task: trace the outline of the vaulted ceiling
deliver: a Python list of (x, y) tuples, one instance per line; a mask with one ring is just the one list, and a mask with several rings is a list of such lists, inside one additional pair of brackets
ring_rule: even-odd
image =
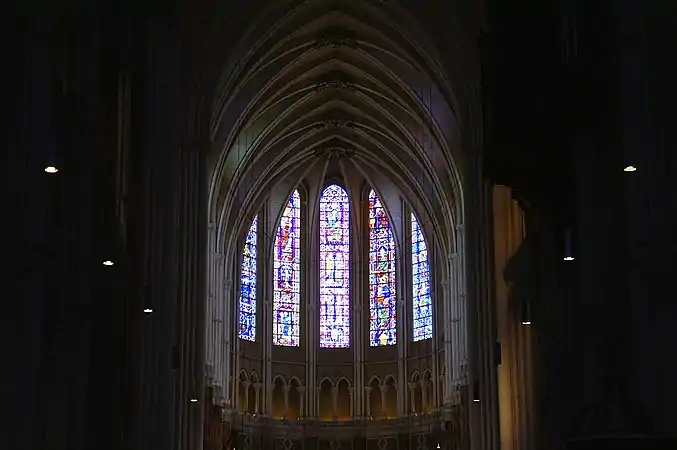
[(214, 172), (210, 188), (210, 219), (224, 230), (241, 230), (266, 196), (284, 180), (300, 180), (319, 168), (329, 176), (334, 166), (344, 177), (357, 177), (374, 186), (394, 184), (446, 243), (462, 208), (459, 201), (463, 176), (457, 168), (463, 157), (460, 144), (460, 127), (454, 99), (447, 76), (436, 59), (436, 50), (421, 38), (422, 33), (413, 20), (403, 21), (406, 16), (368, 2), (337, 2), (315, 1), (286, 8), (274, 8), (262, 13), (239, 41), (219, 82), (212, 108), (210, 169)]

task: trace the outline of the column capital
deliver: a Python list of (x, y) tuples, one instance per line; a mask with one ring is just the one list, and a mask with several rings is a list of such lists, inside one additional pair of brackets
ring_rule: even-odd
[(226, 290), (230, 290), (231, 289), (233, 285), (233, 281), (229, 279), (224, 278), (223, 281), (223, 286)]
[(291, 385), (283, 385), (283, 392), (286, 394), (290, 391), (291, 387)]
[(302, 395), (305, 391), (306, 387), (301, 385), (302, 386), (297, 386), (297, 391)]
[(253, 386), (258, 390), (262, 388), (263, 384), (262, 382), (256, 382), (252, 384), (254, 385)]
[(418, 383), (413, 381), (409, 381), (408, 384), (409, 387), (412, 391), (416, 389), (416, 387), (420, 384)]
[(370, 394), (372, 392), (373, 388), (372, 386), (365, 386), (364, 389), (367, 394)]

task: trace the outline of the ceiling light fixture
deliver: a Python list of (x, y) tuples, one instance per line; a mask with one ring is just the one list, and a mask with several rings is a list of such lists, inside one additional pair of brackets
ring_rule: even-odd
[(54, 174), (58, 172), (58, 168), (54, 167), (56, 166), (46, 166), (44, 169), (45, 172), (50, 174)]

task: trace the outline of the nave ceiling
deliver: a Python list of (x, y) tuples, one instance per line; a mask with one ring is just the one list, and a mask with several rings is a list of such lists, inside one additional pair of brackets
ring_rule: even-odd
[(432, 63), (435, 50), (429, 44), (413, 37), (417, 32), (413, 21), (401, 22), (391, 7), (378, 6), (369, 2), (324, 2), (316, 1), (270, 10), (260, 15), (230, 54), (229, 62), (221, 72), (211, 110), (211, 149), (209, 167), (213, 174), (210, 187), (210, 221), (219, 226), (222, 241), (216, 245), (223, 249), (233, 248), (258, 207), (271, 191), (288, 195), (302, 180), (313, 205), (326, 178), (343, 179), (350, 191), (355, 186), (372, 186), (382, 192), (400, 192), (437, 235), (442, 246), (452, 246), (454, 225), (462, 222), (462, 179), (461, 124), (448, 78), (438, 63)]

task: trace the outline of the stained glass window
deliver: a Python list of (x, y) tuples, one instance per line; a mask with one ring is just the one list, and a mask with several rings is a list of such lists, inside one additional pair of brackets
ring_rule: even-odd
[(430, 274), (427, 248), (421, 227), (416, 217), (412, 212), (411, 219), (412, 241), (412, 281), (413, 291), (412, 295), (413, 303), (413, 340), (418, 341), (432, 338), (432, 301), (430, 291)]
[(350, 237), (349, 228), (350, 224), (349, 215), (350, 211), (348, 195), (344, 189), (334, 184), (325, 188), (320, 199), (319, 209), (320, 269), (320, 347), (327, 348), (339, 348), (350, 347), (350, 299), (349, 295)]
[(369, 293), (370, 301), (370, 346), (396, 345), (396, 326), (395, 243), (391, 226), (384, 207), (374, 190), (371, 190), (369, 196)]
[(298, 191), (294, 191), (283, 213), (276, 235), (274, 251), (273, 319), (273, 344), (284, 346), (299, 346), (300, 334), (300, 197)]
[(239, 337), (246, 340), (255, 341), (256, 333), (256, 306), (257, 274), (257, 215), (252, 221), (246, 239), (243, 252), (241, 270), (240, 289), (239, 312)]

